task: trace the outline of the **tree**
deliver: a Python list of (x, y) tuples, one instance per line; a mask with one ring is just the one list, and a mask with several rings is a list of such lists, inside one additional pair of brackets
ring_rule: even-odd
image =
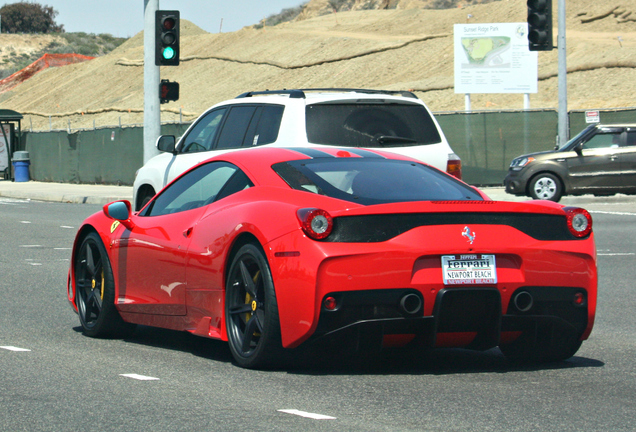
[(1, 29), (2, 33), (60, 33), (64, 32), (63, 25), (57, 25), (54, 19), (59, 13), (50, 6), (43, 6), (38, 3), (23, 2), (8, 4), (0, 8), (1, 24)]

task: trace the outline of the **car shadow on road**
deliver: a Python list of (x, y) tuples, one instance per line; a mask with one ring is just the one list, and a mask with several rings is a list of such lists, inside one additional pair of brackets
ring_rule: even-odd
[[(337, 349), (327, 349), (319, 345), (311, 345), (303, 349), (292, 350), (289, 357), (277, 367), (268, 368), (270, 370), (301, 375), (361, 375), (370, 374), (439, 375), (469, 373), (507, 373), (511, 372), (603, 367), (605, 363), (599, 360), (579, 356), (575, 356), (565, 361), (532, 365), (520, 365), (509, 362), (497, 348), (484, 351), (477, 351), (455, 348), (440, 348), (427, 350), (391, 349), (374, 352), (359, 352), (341, 347)], [(131, 337), (124, 339), (125, 342), (163, 349), (180, 351), (213, 361), (235, 364), (227, 342), (196, 336), (186, 332), (138, 325)], [(83, 328), (77, 326), (72, 329), (81, 334)]]
[[(153, 327), (141, 325), (137, 325), (133, 334), (123, 339), (125, 343), (135, 344), (168, 350), (180, 351), (215, 361), (231, 363), (233, 359), (227, 342), (207, 338), (193, 335), (187, 332)], [(78, 326), (72, 329), (79, 333), (82, 333), (82, 327)]]
[(329, 356), (323, 351), (319, 356), (306, 358), (302, 365), (298, 364), (290, 373), (315, 375), (328, 374), (377, 374), (440, 375), (466, 373), (506, 373), (510, 372), (602, 367), (606, 364), (601, 361), (584, 357), (575, 356), (565, 361), (536, 364), (516, 364), (507, 360), (497, 347), (486, 351), (478, 351), (455, 348), (437, 348), (426, 350), (413, 350), (403, 349), (385, 350), (375, 353), (353, 353), (346, 355)]

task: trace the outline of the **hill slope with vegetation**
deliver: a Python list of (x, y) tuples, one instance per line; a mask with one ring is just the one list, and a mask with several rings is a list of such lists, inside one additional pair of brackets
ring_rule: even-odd
[[(250, 90), (320, 87), (411, 89), (435, 111), (464, 110), (464, 95), (453, 93), (453, 25), (459, 23), (526, 22), (526, 0), (505, 0), (445, 9), (424, 9), (422, 0), (404, 0), (394, 8), (366, 10), (356, 10), (309, 14), (306, 9), (292, 20), (274, 26), (262, 25), (247, 27), (237, 32), (212, 34), (182, 20), (181, 66), (161, 68), (161, 78), (180, 82), (180, 100), (163, 105), (162, 121), (191, 120), (211, 105)], [(143, 123), (143, 37), (140, 33), (108, 53), (88, 62), (45, 70), (8, 92), (0, 94), (0, 107), (25, 113), (25, 128), (48, 129), (50, 116), (53, 128), (87, 128), (119, 124)], [(568, 0), (566, 14), (567, 27), (568, 109), (584, 109), (635, 106), (631, 87), (636, 80), (634, 53), (636, 43), (636, 0), (626, 0), (618, 4), (588, 0)], [(557, 77), (557, 50), (539, 53), (539, 92), (530, 96), (532, 108), (556, 108), (558, 104)], [(474, 94), (472, 98), (472, 109), (522, 109), (522, 94)], [(325, 0), (312, 0), (305, 7), (318, 7)]]

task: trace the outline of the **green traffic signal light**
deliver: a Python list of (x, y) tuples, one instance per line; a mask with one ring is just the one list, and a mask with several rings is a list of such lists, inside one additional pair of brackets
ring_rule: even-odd
[(171, 47), (165, 47), (162, 53), (163, 58), (166, 60), (172, 60), (175, 56), (175, 50)]
[(155, 15), (155, 65), (160, 66), (179, 66), (180, 49), (179, 34), (180, 32), (179, 27), (180, 14), (178, 10), (156, 10)]

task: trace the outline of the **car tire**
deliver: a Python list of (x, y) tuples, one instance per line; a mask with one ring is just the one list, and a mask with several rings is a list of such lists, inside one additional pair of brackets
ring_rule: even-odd
[(563, 361), (569, 359), (577, 352), (583, 342), (572, 332), (568, 332), (556, 333), (547, 328), (534, 331), (527, 331), (523, 333), (512, 343), (500, 345), (500, 349), (508, 361), (518, 364), (528, 364)]
[(529, 183), (529, 194), (533, 199), (550, 200), (556, 202), (560, 200), (563, 192), (563, 188), (560, 179), (556, 176), (550, 173), (540, 173), (531, 179)]
[(123, 321), (116, 308), (114, 300), (115, 294), (113, 272), (107, 252), (100, 237), (97, 233), (92, 232), (85, 236), (79, 248), (74, 261), (75, 299), (82, 328), (85, 335), (92, 337), (127, 337), (135, 330), (135, 325)]
[(282, 359), (283, 351), (281, 342), (279, 316), (273, 281), (267, 260), (261, 248), (253, 243), (249, 243), (242, 246), (234, 256), (229, 270), (226, 284), (225, 305), (226, 325), (230, 349), (235, 360), (238, 365), (245, 368), (258, 368), (266, 366), (272, 366)]

